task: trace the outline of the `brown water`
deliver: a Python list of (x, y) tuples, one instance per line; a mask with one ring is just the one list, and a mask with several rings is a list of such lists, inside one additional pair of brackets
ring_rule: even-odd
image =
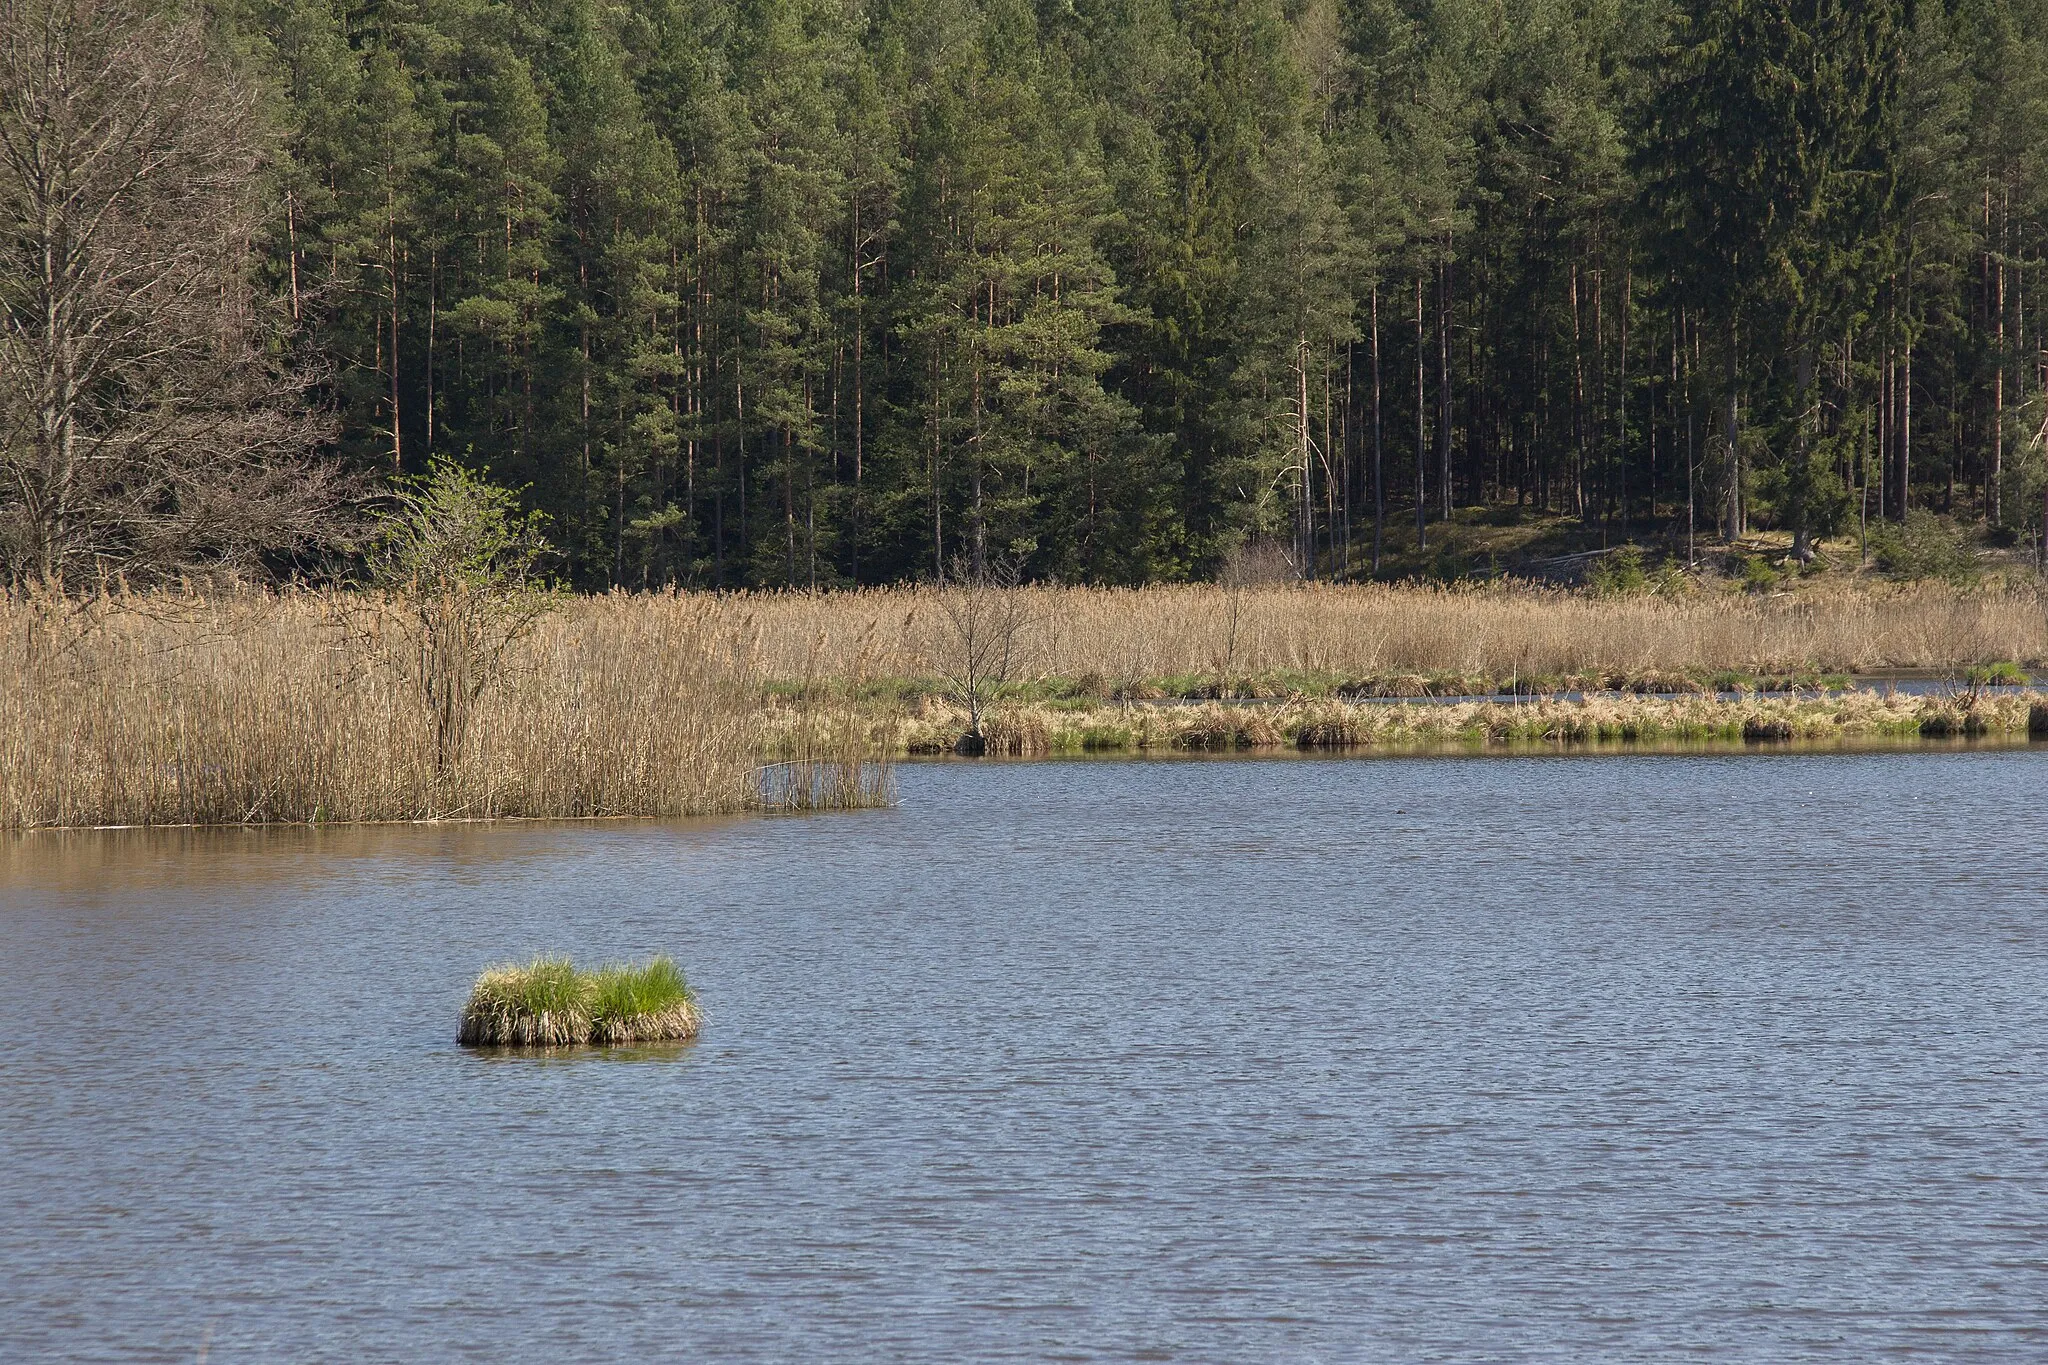
[[(632, 1359), (2037, 1360), (2048, 1357), (2048, 877), (2040, 801), (2048, 750), (1978, 752), (970, 765), (909, 768), (895, 811), (710, 823), (41, 834), (0, 843), (0, 1360), (616, 1360)], [(482, 964), (546, 948), (588, 959), (670, 950), (698, 982), (709, 1023), (695, 1045), (538, 1059), (467, 1053), (451, 1041), (466, 984)]]

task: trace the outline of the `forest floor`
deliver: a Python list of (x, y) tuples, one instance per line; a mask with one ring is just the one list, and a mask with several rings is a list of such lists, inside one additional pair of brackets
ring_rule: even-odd
[[(1536, 508), (1507, 506), (1457, 508), (1447, 522), (1431, 517), (1419, 546), (1413, 516), (1390, 516), (1384, 527), (1378, 576), (1383, 580), (1433, 579), (1439, 581), (1504, 575), (1576, 582), (1582, 576), (1584, 559), (1632, 540), (1623, 530), (1585, 522), (1577, 517)], [(1354, 561), (1348, 568), (1353, 575), (1371, 575), (1370, 526), (1354, 527)]]
[[(1385, 526), (1378, 580), (1396, 582), (1416, 580), (1451, 581), (1508, 577), (1570, 585), (1584, 583), (1603, 558), (1633, 546), (1648, 565), (1691, 565), (1722, 576), (1739, 576), (1748, 568), (1753, 582), (1768, 577), (1836, 575), (1863, 578), (1883, 577), (1878, 559), (1897, 532), (1889, 523), (1851, 524), (1840, 534), (1817, 541), (1815, 561), (1806, 565), (1791, 564), (1791, 532), (1759, 529), (1725, 543), (1705, 521), (1688, 526), (1682, 509), (1663, 508), (1658, 519), (1591, 520), (1545, 509), (1502, 504), (1455, 509), (1448, 522), (1431, 518), (1419, 550), (1412, 513), (1389, 517)], [(1943, 525), (1952, 552), (1974, 566), (1973, 574), (2029, 574), (2038, 568), (2038, 550), (2023, 543), (1992, 545)], [(1329, 550), (1320, 568), (1327, 577), (1371, 577), (1371, 526), (1354, 526), (1352, 563), (1333, 567)]]

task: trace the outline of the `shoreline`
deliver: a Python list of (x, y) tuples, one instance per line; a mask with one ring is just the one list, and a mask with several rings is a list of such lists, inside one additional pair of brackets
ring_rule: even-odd
[[(1805, 591), (1782, 599), (1709, 592), (1681, 599), (1600, 596), (1510, 585), (1468, 589), (1190, 586), (1137, 589), (1022, 587), (995, 600), (935, 586), (803, 596), (656, 593), (560, 599), (511, 643), (499, 666), (466, 674), (462, 692), (425, 675), (398, 604), (347, 590), (0, 598), (0, 828), (197, 827), (688, 816), (885, 804), (890, 763), (952, 750), (978, 713), (988, 755), (1517, 750), (1600, 742), (1740, 743), (2025, 733), (2048, 688), (2019, 689), (2048, 658), (2048, 592), (2022, 585), (1969, 593), (1937, 586)], [(994, 611), (1005, 626), (994, 638), (962, 616)]]
[[(2023, 726), (2020, 730), (1935, 736), (1915, 733), (1838, 734), (1774, 740), (1716, 738), (1441, 740), (1317, 747), (1281, 744), (1224, 749), (1156, 747), (1145, 748), (1053, 750), (1029, 754), (999, 753), (969, 756), (949, 752), (903, 752), (890, 761), (909, 767), (998, 767), (1124, 763), (1330, 762), (1444, 758), (1482, 760), (1542, 758), (1577, 759), (1633, 757), (1815, 757), (1833, 754), (1939, 754), (2048, 752), (2048, 737), (2030, 736)], [(458, 816), (444, 818), (57, 825), (20, 826), (0, 833), (14, 835), (236, 830), (304, 830), (534, 824), (553, 825), (629, 824), (674, 821), (725, 821), (797, 814), (843, 813), (832, 807), (800, 812), (767, 808), (748, 811), (678, 814), (667, 812), (546, 815)]]
[(1847, 735), (1779, 740), (1705, 739), (1628, 739), (1468, 741), (1464, 740), (1305, 748), (1286, 744), (1223, 750), (1161, 748), (1046, 752), (1032, 755), (994, 754), (971, 756), (949, 752), (905, 754), (894, 761), (904, 767), (993, 765), (1004, 766), (1155, 762), (1182, 764), (1262, 761), (1339, 762), (1351, 760), (1433, 758), (1508, 759), (1646, 756), (1685, 757), (1750, 756), (1813, 756), (1831, 754), (1949, 754), (2048, 751), (2048, 740), (2021, 733), (1941, 736), (1901, 735)]
[[(1541, 749), (1587, 743), (1708, 743), (1735, 747), (1861, 739), (1919, 742), (1954, 738), (2048, 738), (2048, 691), (2031, 689), (1915, 694), (1864, 691), (1738, 695), (1609, 693), (1577, 698), (1436, 699), (1421, 701), (1295, 699), (1248, 705), (1233, 701), (1182, 702), (998, 703), (983, 714), (983, 753), (990, 757), (1024, 758), (1123, 753), (1349, 752), (1413, 748)], [(950, 699), (926, 697), (907, 712), (870, 711), (865, 721), (873, 748), (897, 759), (950, 754), (971, 727), (967, 710)], [(803, 733), (804, 713), (784, 709), (769, 717), (767, 747), (771, 754)]]

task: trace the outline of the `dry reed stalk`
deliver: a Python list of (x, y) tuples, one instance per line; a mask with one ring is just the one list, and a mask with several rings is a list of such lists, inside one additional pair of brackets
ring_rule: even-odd
[[(877, 718), (827, 693), (814, 674), (814, 655), (794, 696), (784, 706), (769, 700), (763, 711), (767, 734), (763, 751), (775, 757), (757, 770), (759, 806), (767, 810), (785, 812), (876, 807), (894, 802), (893, 772), (888, 761), (895, 751), (895, 712), (885, 708)], [(863, 645), (847, 681), (856, 687), (867, 679), (867, 645)]]
[[(928, 695), (905, 717), (887, 702), (850, 701), (870, 680), (933, 676), (938, 601), (930, 590), (909, 588), (814, 595), (623, 594), (568, 600), (511, 649), (501, 682), (477, 701), (458, 751), (441, 761), (432, 712), (381, 634), (374, 598), (316, 592), (116, 595), (84, 600), (25, 593), (0, 596), (0, 827), (679, 814), (873, 805), (890, 799), (889, 755), (950, 749), (972, 718)], [(1390, 587), (1221, 588), (1196, 585), (1128, 590), (1028, 588), (1029, 653), (1043, 678), (1088, 679), (1127, 698), (1160, 692), (1138, 675), (1206, 677), (1227, 654), (1244, 676), (1290, 670), (1379, 680), (1360, 692), (1573, 674), (1679, 689), (1705, 670), (1951, 669), (1999, 660), (2048, 660), (2048, 610), (2036, 589), (1815, 586), (1778, 599), (1706, 592), (1688, 599), (1604, 598), (1511, 584), (1464, 590)], [(1000, 702), (985, 727), (994, 753), (1298, 744), (1368, 744), (1462, 735), (1545, 736), (1741, 733), (1742, 714), (1706, 697), (1696, 712), (1677, 704), (1611, 716), (1612, 700), (1477, 712), (1473, 706), (1270, 710), (1254, 721), (1237, 708), (1094, 707), (1033, 713)], [(1840, 699), (1793, 729), (1907, 731), (1918, 725), (1922, 703), (1877, 718)], [(769, 682), (802, 677), (796, 705), (774, 701)], [(1210, 696), (1275, 690), (1212, 677)]]
[(572, 1011), (549, 1011), (532, 1014), (474, 1004), (463, 1013), (457, 1040), (463, 1045), (542, 1047), (574, 1045), (591, 1041), (592, 1025), (588, 1017)]
[(686, 1040), (697, 1035), (701, 1027), (701, 1012), (687, 1001), (661, 1010), (623, 1017), (593, 1019), (577, 1009), (529, 1014), (492, 1003), (473, 1003), (464, 1011), (458, 1031), (458, 1042), (464, 1045), (542, 1047)]
[(680, 1041), (695, 1037), (701, 1028), (702, 1014), (692, 1002), (684, 1001), (662, 1009), (619, 1018), (601, 1017), (593, 1022), (589, 1041), (604, 1044), (661, 1041)]

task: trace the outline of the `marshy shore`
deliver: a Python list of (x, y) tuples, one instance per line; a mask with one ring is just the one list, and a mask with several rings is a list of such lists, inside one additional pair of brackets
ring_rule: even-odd
[[(1601, 694), (1575, 697), (1480, 698), (1425, 702), (1287, 700), (1261, 705), (1216, 701), (1167, 704), (1014, 705), (993, 707), (983, 722), (984, 750), (988, 755), (1030, 757), (1086, 753), (1213, 752), (1256, 750), (1413, 750), (1417, 748), (1658, 743), (1741, 744), (1786, 741), (2048, 738), (2048, 692), (2029, 690), (1964, 690), (1927, 695), (1886, 694), (1869, 690), (1740, 695)], [(968, 719), (963, 708), (932, 698), (907, 720), (886, 723), (902, 755), (930, 755), (953, 751)]]
[[(1456, 588), (1366, 586), (1022, 588), (1009, 593), (1001, 675), (965, 667), (957, 604), (931, 587), (810, 594), (621, 594), (553, 599), (476, 687), (459, 686), (389, 598), (342, 591), (0, 599), (0, 827), (650, 816), (877, 804), (888, 799), (889, 759), (950, 750), (978, 714), (988, 753), (1015, 755), (1498, 744), (2026, 735), (2043, 696), (2009, 685), (2048, 669), (2048, 593), (2028, 579), (1985, 586), (1818, 583), (1767, 597), (1713, 586), (1674, 595), (1611, 596), (1512, 583)], [(1909, 670), (1942, 682), (1926, 696), (1826, 690), (1847, 675)], [(1514, 696), (1424, 703), (1386, 699), (1484, 692)]]

